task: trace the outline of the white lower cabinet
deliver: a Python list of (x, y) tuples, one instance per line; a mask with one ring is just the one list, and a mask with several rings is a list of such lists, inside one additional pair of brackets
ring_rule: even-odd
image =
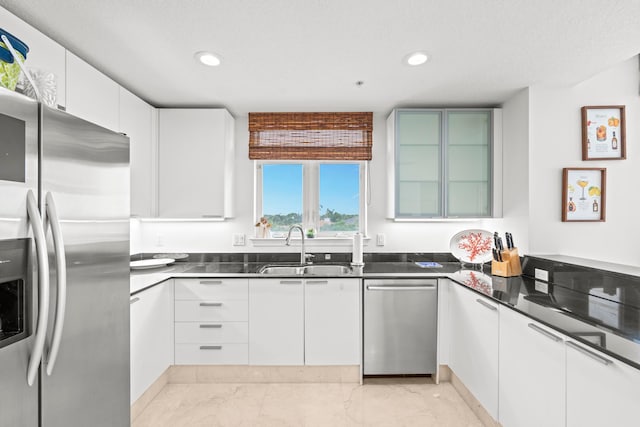
[(304, 335), (305, 365), (359, 365), (361, 358), (360, 311), (360, 279), (342, 279), (305, 279), (305, 297), (304, 310), (305, 328)]
[(505, 306), (500, 306), (499, 313), (500, 317), (499, 336), (500, 347), (499, 356), (499, 421), (503, 427), (559, 427), (565, 425), (565, 344), (563, 335)]
[(249, 284), (249, 364), (254, 365), (302, 365), (304, 361), (304, 288), (302, 279), (279, 279), (250, 279)]
[(605, 426), (628, 427), (639, 425), (638, 406), (640, 399), (640, 371), (611, 357), (572, 340), (567, 340), (566, 345), (566, 427), (598, 427)]
[(450, 345), (449, 364), (452, 370), (492, 417), (505, 427), (597, 427), (606, 426), (629, 427), (638, 425), (637, 405), (640, 400), (640, 371), (589, 346), (585, 345), (506, 306), (497, 304), (459, 285), (452, 285), (449, 290)]
[(499, 350), (499, 315), (498, 304), (472, 291), (459, 286), (452, 286), (449, 293), (450, 327), (450, 367), (455, 374), (494, 419), (498, 419), (498, 372)]
[(205, 364), (223, 364), (240, 365), (248, 363), (248, 279), (175, 279), (175, 364), (180, 365)]
[(176, 343), (175, 350), (176, 364), (183, 365), (188, 365), (192, 364), (199, 365), (214, 365), (218, 364), (227, 365), (247, 365), (247, 361), (248, 347), (247, 343), (232, 343), (226, 342), (224, 343), (212, 343), (208, 344), (202, 343), (195, 344), (191, 343)]
[(248, 306), (246, 300), (229, 300), (221, 297), (207, 300), (176, 300), (175, 305), (175, 309), (176, 321), (190, 321), (194, 322), (207, 321), (222, 321), (227, 320), (244, 321), (246, 322), (248, 314)]
[(256, 365), (359, 365), (361, 358), (361, 340), (360, 279), (338, 278), (320, 279), (251, 279), (249, 285), (249, 364)]
[(173, 280), (168, 280), (149, 289), (133, 295), (130, 300), (130, 355), (131, 377), (131, 403), (135, 402), (158, 378), (168, 367), (174, 363), (173, 338)]

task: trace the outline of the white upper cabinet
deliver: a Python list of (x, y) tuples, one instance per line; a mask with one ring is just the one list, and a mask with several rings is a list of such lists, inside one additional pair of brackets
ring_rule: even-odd
[(67, 50), (66, 54), (67, 86), (67, 111), (76, 116), (114, 131), (119, 131), (119, 98), (120, 94), (119, 85), (108, 77)]
[(154, 108), (124, 88), (120, 87), (119, 131), (126, 134), (130, 140), (130, 211), (132, 216), (149, 217), (153, 216), (156, 190), (154, 177), (156, 172), (157, 147), (153, 130), (154, 126), (156, 113)]
[(501, 213), (501, 109), (395, 109), (387, 120), (388, 217), (398, 219), (500, 217)]
[(57, 95), (56, 97), (58, 106), (66, 106), (65, 56), (65, 48), (43, 34), (6, 10), (0, 7), (0, 27), (12, 34), (19, 39), (26, 43), (29, 48), (29, 52), (25, 64), (32, 70), (40, 70), (53, 73), (56, 78)]
[(159, 216), (166, 218), (211, 218), (224, 219), (232, 216), (232, 187), (234, 156), (234, 120), (226, 109), (159, 109), (159, 191)]

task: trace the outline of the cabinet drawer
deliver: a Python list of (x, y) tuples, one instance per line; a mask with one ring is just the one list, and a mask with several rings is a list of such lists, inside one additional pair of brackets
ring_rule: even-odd
[(175, 343), (248, 343), (248, 322), (175, 322)]
[(178, 365), (193, 365), (222, 364), (237, 365), (248, 364), (248, 343), (197, 344), (175, 344), (175, 363)]
[(243, 300), (236, 301), (234, 300), (212, 299), (199, 301), (185, 300), (181, 300), (175, 301), (175, 321), (248, 321), (248, 300)]
[(175, 300), (188, 300), (203, 299), (220, 298), (240, 300), (244, 300), (248, 299), (248, 279), (229, 279), (207, 278), (199, 279), (175, 279)]

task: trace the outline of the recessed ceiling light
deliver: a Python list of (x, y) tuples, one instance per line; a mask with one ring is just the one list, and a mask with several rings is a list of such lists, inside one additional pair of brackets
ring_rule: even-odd
[(427, 54), (423, 52), (414, 52), (416, 53), (409, 54), (405, 59), (406, 63), (409, 65), (414, 66), (421, 65), (425, 63), (426, 63), (429, 58)]
[(208, 66), (216, 66), (220, 65), (221, 61), (219, 57), (213, 53), (204, 51), (199, 51), (201, 52), (198, 52), (194, 55), (197, 60), (201, 63)]

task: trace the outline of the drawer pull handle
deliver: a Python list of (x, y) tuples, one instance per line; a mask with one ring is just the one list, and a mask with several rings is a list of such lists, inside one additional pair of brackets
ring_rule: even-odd
[(528, 323), (528, 327), (541, 334), (551, 339), (556, 342), (559, 342), (563, 339), (554, 334), (545, 330), (545, 329), (541, 328), (538, 326), (532, 323)]
[(216, 329), (218, 328), (222, 328), (222, 325), (220, 324), (200, 324), (199, 328), (212, 328)]
[(488, 303), (481, 299), (476, 299), (476, 303), (477, 302), (489, 309), (494, 310), (492, 311), (497, 311), (497, 307), (492, 304)]
[(382, 285), (378, 286), (374, 285), (369, 285), (365, 288), (368, 290), (375, 291), (425, 291), (436, 290), (436, 285), (410, 285), (406, 286), (398, 285)]
[(135, 303), (139, 301), (140, 299), (139, 297), (135, 297), (130, 300), (130, 305)]
[(612, 361), (601, 356), (581, 346), (567, 340), (566, 344), (571, 347), (587, 356), (604, 365), (609, 365), (613, 363)]
[(312, 285), (327, 285), (328, 283), (328, 281), (326, 280), (307, 280), (307, 284)]
[(205, 285), (219, 285), (223, 283), (222, 280), (202, 280), (198, 283)]
[(202, 350), (221, 350), (222, 348), (222, 346), (218, 345), (204, 345), (199, 347), (201, 351)]
[(298, 280), (282, 280), (281, 279), (280, 284), (287, 285), (301, 285), (302, 283), (302, 281)]
[(219, 307), (223, 305), (222, 303), (218, 302), (201, 302), (199, 305), (202, 307)]

